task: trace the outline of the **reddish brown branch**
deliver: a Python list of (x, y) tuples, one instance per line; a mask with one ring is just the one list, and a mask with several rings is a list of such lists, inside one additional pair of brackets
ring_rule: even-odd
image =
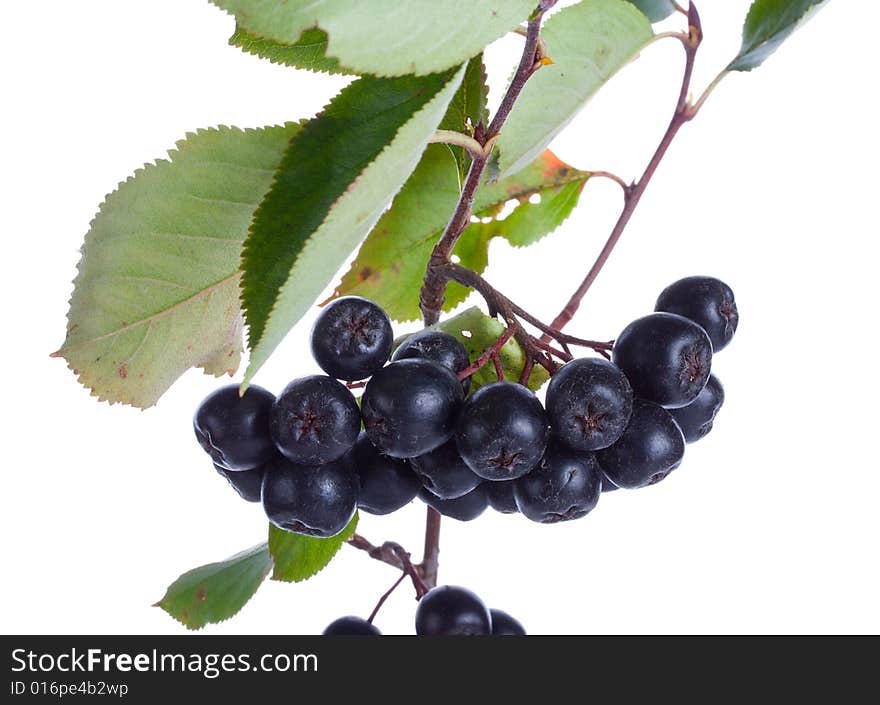
[(562, 310), (551, 323), (551, 328), (560, 330), (569, 323), (577, 311), (583, 298), (596, 279), (608, 260), (630, 220), (655, 173), (680, 129), (697, 114), (689, 107), (688, 98), (696, 55), (702, 40), (702, 31), (700, 19), (695, 5), (691, 3), (688, 11), (689, 31), (686, 40), (682, 41), (686, 54), (684, 74), (678, 101), (671, 121), (660, 143), (641, 178), (625, 191), (625, 198), (623, 210), (609, 237), (590, 270)]

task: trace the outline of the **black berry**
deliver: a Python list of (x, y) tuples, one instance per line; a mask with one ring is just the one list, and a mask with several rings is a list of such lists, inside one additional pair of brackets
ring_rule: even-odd
[(350, 450), (358, 436), (361, 424), (360, 411), (356, 400), (350, 390), (330, 376), (316, 375), (298, 379), (289, 383), (271, 406), (270, 427), (272, 439), (280, 451), (291, 460), (300, 464), (319, 465), (335, 460)]
[(440, 499), (423, 487), (419, 492), (419, 498), (434, 509), (444, 516), (461, 521), (470, 521), (475, 519), (483, 513), (488, 505), (485, 482), (470, 492), (460, 497), (453, 499)]
[(471, 591), (461, 587), (451, 586), (441, 586), (432, 589), (420, 599), (416, 613), (416, 633), (420, 636), (487, 635), (491, 634), (492, 624), (490, 612), (480, 598)]
[(353, 616), (345, 616), (335, 620), (325, 628), (322, 635), (337, 636), (380, 636), (381, 632), (371, 623), (359, 617)]
[(684, 455), (685, 445), (683, 434), (669, 411), (653, 403), (638, 399), (634, 403), (632, 418), (622, 437), (612, 447), (597, 452), (597, 458), (602, 469), (615, 486), (627, 489), (633, 489), (657, 483), (678, 467)]
[(549, 438), (549, 424), (546, 412), (534, 394), (524, 386), (510, 382), (495, 382), (479, 389), (465, 402), (456, 425), (455, 439), (461, 456), (474, 473), (487, 480), (508, 480), (517, 478), (529, 472), (541, 458)]
[(227, 385), (214, 391), (203, 400), (196, 412), (193, 423), (196, 436), (203, 449), (210, 455), (215, 464), (231, 470), (248, 470), (261, 466), (273, 458), (277, 453), (270, 437), (269, 428), (270, 409), (275, 397), (263, 388), (253, 385), (248, 388), (244, 395), (240, 397), (238, 385)]
[(515, 481), (495, 481), (493, 482), (486, 482), (484, 485), (486, 492), (488, 503), (494, 510), (504, 514), (511, 514), (519, 512), (514, 493)]
[(378, 371), (367, 384), (361, 402), (361, 410), (366, 431), (372, 443), (389, 455), (400, 458), (409, 458), (425, 454), (441, 445), (451, 437), (455, 418), (463, 397), (463, 390), (455, 374), (448, 369), (429, 360), (414, 358), (394, 362)]
[(697, 398), (689, 405), (670, 411), (685, 436), (686, 442), (691, 443), (701, 439), (712, 430), (715, 417), (723, 404), (725, 396), (723, 387), (715, 375), (711, 375), (706, 386)]
[(711, 340), (714, 352), (718, 352), (728, 345), (737, 329), (739, 316), (733, 292), (729, 286), (716, 278), (701, 276), (692, 276), (680, 280), (667, 287), (659, 296), (655, 310), (677, 314), (686, 317), (703, 327)]
[(613, 351), (613, 361), (626, 375), (636, 396), (656, 403), (669, 409), (687, 405), (697, 397), (705, 385), (710, 374), (712, 358), (712, 344), (707, 334), (699, 325), (681, 316), (668, 313), (655, 313), (636, 320), (626, 327), (616, 340)]
[(490, 611), (492, 622), (492, 629), (491, 634), (494, 636), (521, 636), (526, 635), (526, 631), (520, 622), (504, 611), (496, 609), (491, 609)]
[(265, 511), (271, 522), (281, 529), (310, 536), (325, 538), (336, 535), (348, 525), (356, 510), (358, 497), (358, 479), (347, 455), (340, 459), (320, 466), (300, 465), (280, 456), (266, 469), (262, 490), (262, 500)]
[[(392, 356), (392, 360), (397, 360), (413, 358), (421, 358), (431, 360), (449, 369), (456, 374), (466, 369), (470, 364), (468, 353), (464, 345), (453, 336), (441, 331), (430, 331), (426, 330), (412, 335), (405, 340), (397, 349)], [(461, 382), (466, 393), (469, 388), (470, 377)]]
[(601, 470), (593, 453), (572, 451), (554, 439), (550, 444), (539, 463), (532, 471), (515, 482), (514, 493), (520, 512), (529, 519), (542, 523), (553, 523), (581, 518), (590, 512), (597, 504), (601, 491)]
[(369, 377), (384, 365), (390, 354), (393, 342), (393, 332), (391, 322), (384, 310), (374, 303), (359, 297), (344, 297), (331, 302), (319, 315), (312, 330), (311, 343), (312, 353), (319, 366), (331, 377), (348, 381), (359, 380)]
[(469, 492), (482, 482), (481, 478), (471, 471), (459, 454), (455, 441), (451, 440), (429, 453), (409, 459), (410, 466), (420, 478), (423, 485), (436, 496), (442, 499), (453, 499), (460, 497)]
[(249, 470), (241, 471), (232, 471), (214, 463), (215, 469), (244, 500), (250, 502), (261, 502), (261, 488), (265, 470), (264, 466)]
[(633, 395), (631, 386), (623, 373), (613, 363), (597, 358), (584, 358), (571, 361), (558, 371), (551, 380), (547, 390), (546, 405), (553, 433), (561, 441), (574, 450), (583, 451), (592, 451), (611, 446), (622, 434), (631, 416)]
[(359, 479), (359, 495), (358, 504), (359, 508), (371, 514), (384, 515), (398, 510), (413, 500), (421, 487), (420, 479), (413, 471), (407, 461), (391, 457), (380, 452), (369, 440), (365, 433), (361, 433), (352, 451), (352, 460)]

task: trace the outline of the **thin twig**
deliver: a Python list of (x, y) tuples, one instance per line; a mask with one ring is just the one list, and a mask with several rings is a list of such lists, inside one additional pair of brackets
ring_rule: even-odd
[(513, 330), (509, 328), (470, 365), (458, 373), (459, 379), (462, 380), (466, 379), (474, 374), (485, 366), (489, 360), (498, 355), (498, 351), (508, 342), (513, 335)]
[(386, 593), (382, 595), (367, 620), (371, 624), (385, 602), (395, 590), (403, 581), (407, 577), (407, 573), (402, 572), (400, 576)]
[(689, 29), (688, 36), (689, 40), (683, 44), (686, 56), (684, 72), (680, 93), (676, 108), (667, 130), (641, 178), (634, 183), (626, 196), (623, 210), (609, 237), (586, 276), (562, 310), (553, 321), (550, 327), (560, 331), (573, 317), (578, 309), (583, 298), (603, 268), (628, 224), (646, 189), (678, 132), (695, 115), (689, 106), (688, 97), (697, 51), (702, 40), (701, 22), (695, 6), (692, 2), (688, 10)]

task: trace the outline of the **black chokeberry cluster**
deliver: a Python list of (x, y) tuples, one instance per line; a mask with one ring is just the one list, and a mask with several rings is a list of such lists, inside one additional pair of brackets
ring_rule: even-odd
[[(656, 484), (681, 464), (686, 444), (706, 436), (724, 399), (723, 387), (711, 371), (713, 354), (730, 343), (739, 319), (732, 291), (721, 281), (708, 277), (688, 277), (662, 291), (655, 312), (629, 324), (615, 341), (610, 358), (576, 358), (560, 368), (548, 383), (545, 406), (526, 386), (502, 380), (469, 392), (471, 362), (463, 344), (447, 333), (427, 329), (408, 338), (393, 352), (392, 322), (380, 306), (356, 296), (338, 299), (325, 308), (316, 321), (310, 342), (315, 359), (325, 373), (292, 380), (278, 397), (254, 385), (241, 397), (235, 385), (219, 389), (204, 400), (195, 415), (195, 433), (220, 474), (248, 501), (262, 501), (267, 516), (279, 528), (316, 537), (335, 536), (349, 523), (356, 509), (379, 515), (392, 513), (418, 497), (445, 516), (469, 522), (491, 507), (502, 513), (517, 513), (542, 524), (582, 518), (597, 505), (601, 492)], [(360, 404), (344, 381), (364, 386)]]
[[(446, 585), (431, 589), (420, 598), (415, 617), (415, 631), (418, 636), (525, 636), (526, 632), (522, 624), (506, 612), (496, 609), (489, 609), (478, 596), (466, 588)], [(377, 636), (382, 634), (370, 621), (354, 616), (346, 616), (336, 620), (326, 627), (322, 634), (336, 636)]]

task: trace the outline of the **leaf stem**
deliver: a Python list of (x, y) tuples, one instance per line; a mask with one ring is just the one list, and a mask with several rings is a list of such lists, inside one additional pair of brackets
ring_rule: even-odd
[[(440, 143), (456, 145), (466, 149), (474, 158), (485, 157), (488, 153), (485, 146), (469, 135), (451, 130), (436, 130), (432, 136), (428, 140), (429, 143)], [(491, 151), (491, 144), (488, 149)]]
[(573, 317), (577, 311), (583, 298), (594, 282), (609, 258), (630, 220), (655, 173), (680, 129), (697, 114), (690, 105), (688, 99), (696, 55), (703, 38), (701, 22), (695, 4), (691, 2), (688, 11), (689, 30), (687, 36), (689, 41), (683, 42), (686, 56), (684, 72), (678, 101), (671, 121), (659, 145), (640, 179), (632, 184), (625, 196), (624, 206), (620, 216), (599, 255), (583, 280), (564, 307), (551, 324), (551, 328), (561, 330)]

